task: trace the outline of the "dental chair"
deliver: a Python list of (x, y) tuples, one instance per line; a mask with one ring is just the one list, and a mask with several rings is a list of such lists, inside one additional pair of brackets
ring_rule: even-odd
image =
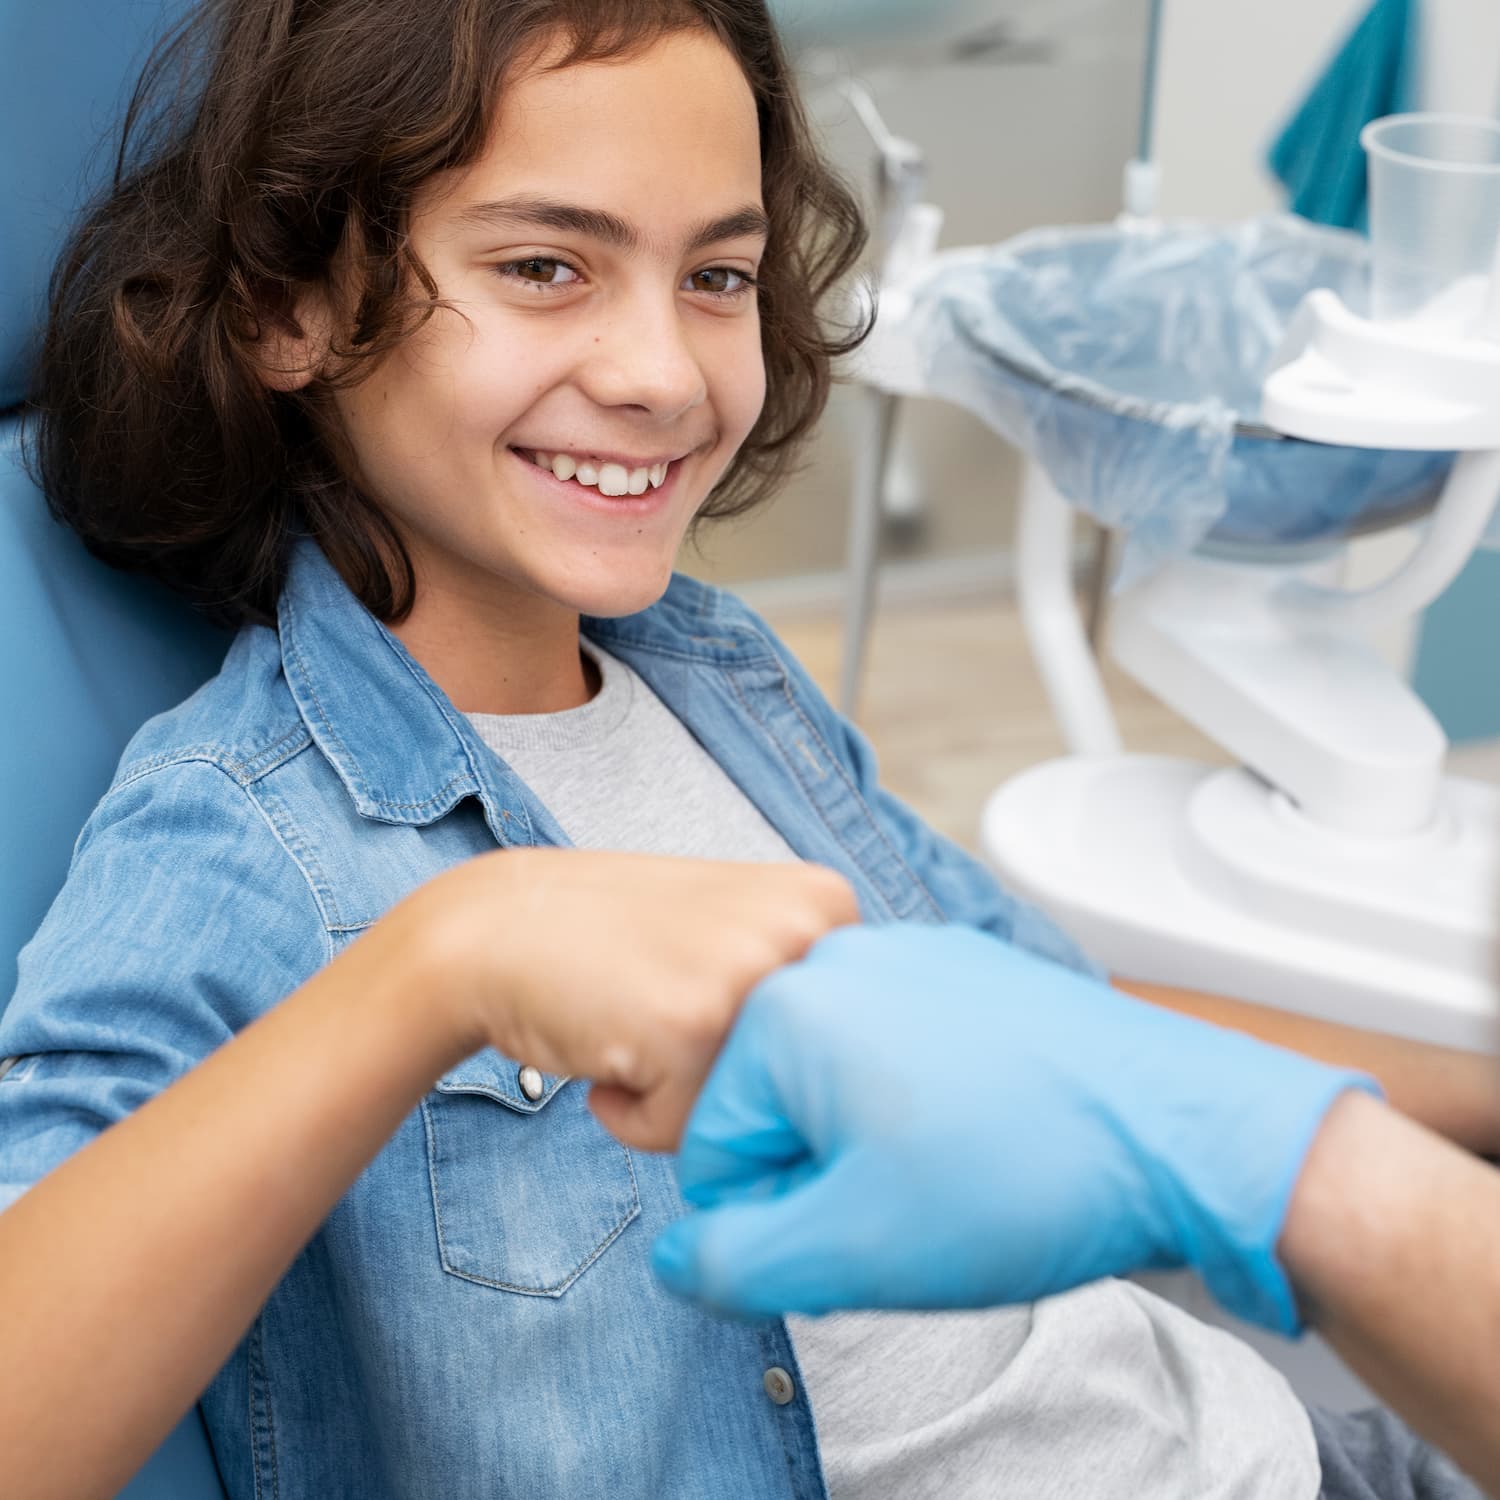
[[(7, 705), (0, 737), (0, 784), (8, 814), (0, 858), (0, 1009), (15, 990), (15, 960), (63, 882), (75, 837), (107, 785), (126, 741), (145, 719), (181, 700), (217, 669), (229, 641), (165, 591), (117, 573), (89, 556), (71, 533), (53, 521), (20, 462), (20, 423), (30, 359), (42, 325), (49, 269), (78, 207), (107, 180), (114, 156), (108, 137), (150, 44), (184, 6), (153, 0), (0, 0), (0, 129), (10, 149), (0, 156), (0, 637), (0, 701)], [(122, 1500), (221, 1500), (224, 1493), (199, 1413), (195, 1407), (122, 1494)]]

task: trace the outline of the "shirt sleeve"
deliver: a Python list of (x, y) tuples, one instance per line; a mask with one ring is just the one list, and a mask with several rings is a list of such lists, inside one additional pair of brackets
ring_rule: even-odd
[(757, 626), (774, 645), (800, 697), (808, 704), (830, 746), (840, 758), (889, 839), (948, 921), (978, 928), (1073, 969), (1102, 978), (1106, 973), (1041, 909), (1008, 893), (983, 863), (940, 834), (881, 784), (874, 750), (859, 729), (835, 710), (799, 663), (766, 623), (756, 618)]
[(96, 808), (79, 838), (65, 884), (18, 963), (18, 986), (0, 1024), (0, 1210), (79, 1148), (195, 1066), (231, 1036), (310, 977), (331, 954), (310, 881), (250, 791), (210, 760), (177, 761), (117, 784)]

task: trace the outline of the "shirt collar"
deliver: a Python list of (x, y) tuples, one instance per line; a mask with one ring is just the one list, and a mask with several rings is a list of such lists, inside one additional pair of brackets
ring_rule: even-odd
[(351, 592), (314, 540), (303, 537), (293, 544), (288, 573), (278, 604), (278, 629), (284, 675), (308, 729), (363, 816), (389, 823), (428, 824), (443, 816), (467, 795), (479, 796), (496, 837), (503, 842), (531, 842), (526, 798), (518, 780), (481, 745), (468, 722), (399, 641)]
[[(503, 843), (567, 842), (561, 830), (545, 825), (549, 819), (518, 778), (483, 743), (474, 728), (388, 628), (358, 601), (312, 537), (301, 537), (292, 546), (287, 577), (278, 605), (278, 629), (284, 675), (308, 729), (363, 816), (389, 823), (428, 824), (445, 815), (466, 796), (479, 796), (494, 835)], [(643, 612), (618, 619), (583, 619), (583, 631), (608, 649), (625, 651), (649, 683), (652, 656), (722, 665), (746, 665), (771, 655), (770, 645), (736, 604), (718, 590), (677, 574), (663, 598)]]

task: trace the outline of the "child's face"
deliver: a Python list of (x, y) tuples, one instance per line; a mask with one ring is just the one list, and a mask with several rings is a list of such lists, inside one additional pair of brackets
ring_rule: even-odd
[[(751, 91), (731, 54), (706, 34), (680, 32), (633, 58), (520, 75), (506, 84), (495, 132), (481, 160), (424, 185), (412, 208), (412, 245), (455, 310), (440, 310), (364, 382), (336, 394), (337, 406), (364, 481), (410, 546), (421, 596), (522, 612), (544, 600), (582, 614), (618, 615), (644, 608), (664, 591), (682, 534), (759, 416), (765, 388), (755, 293), (747, 287), (764, 249), (757, 116)], [(537, 450), (602, 469), (602, 484), (591, 487), (535, 465)], [(671, 460), (664, 482), (638, 495), (608, 496), (622, 474)]]

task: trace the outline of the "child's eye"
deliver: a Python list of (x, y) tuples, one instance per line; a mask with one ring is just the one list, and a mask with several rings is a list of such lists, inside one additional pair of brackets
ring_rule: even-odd
[[(578, 271), (566, 262), (554, 257), (529, 257), (524, 259), (502, 263), (493, 268), (502, 279), (514, 281), (526, 288), (541, 292), (558, 289), (582, 280)], [(756, 279), (747, 272), (727, 267), (709, 267), (691, 274), (687, 283), (691, 289), (719, 299), (730, 300), (744, 296), (757, 285)]]
[(495, 267), (496, 272), (504, 279), (514, 280), (523, 285), (540, 291), (563, 286), (580, 279), (576, 270), (565, 262), (555, 258), (545, 257), (531, 257), (501, 264)]
[(710, 267), (693, 273), (688, 279), (694, 290), (701, 291), (713, 296), (728, 299), (744, 296), (756, 286), (756, 279), (748, 273), (727, 267)]

